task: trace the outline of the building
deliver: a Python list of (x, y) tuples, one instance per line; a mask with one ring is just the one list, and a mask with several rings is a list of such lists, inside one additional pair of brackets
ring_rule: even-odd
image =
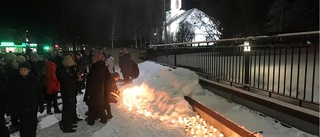
[(181, 10), (181, 1), (183, 0), (171, 0), (170, 5), (171, 3), (171, 9), (170, 10), (166, 12), (166, 21), (164, 25), (166, 28), (167, 36), (165, 36), (165, 30), (164, 30), (162, 38), (164, 41), (166, 37), (169, 43), (174, 42), (195, 42), (211, 40), (217, 40), (220, 38), (221, 34), (218, 30), (219, 25), (220, 23), (200, 10), (195, 8), (185, 11), (186, 10)]

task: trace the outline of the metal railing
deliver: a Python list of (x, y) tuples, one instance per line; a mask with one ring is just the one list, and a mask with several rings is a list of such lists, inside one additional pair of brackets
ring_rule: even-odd
[[(212, 41), (207, 41), (187, 43), (177, 43), (157, 45), (150, 45), (149, 53), (149, 58), (155, 61), (171, 65), (185, 67), (202, 74), (220, 81), (221, 80), (240, 85), (249, 89), (257, 89), (269, 92), (269, 97), (272, 93), (316, 104), (319, 104), (319, 31), (313, 31), (311, 32), (294, 33), (286, 34), (281, 34), (273, 36), (262, 36), (242, 38), (224, 39)], [(249, 41), (250, 45), (247, 45)]]

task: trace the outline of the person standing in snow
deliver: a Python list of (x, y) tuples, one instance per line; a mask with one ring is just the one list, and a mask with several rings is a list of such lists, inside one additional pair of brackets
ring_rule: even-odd
[(75, 53), (75, 61), (76, 65), (75, 66), (77, 71), (80, 71), (81, 75), (84, 75), (82, 76), (83, 80), (84, 81), (77, 82), (77, 91), (79, 94), (83, 94), (84, 93), (80, 90), (84, 89), (85, 85), (85, 79), (86, 81), (85, 76), (87, 75), (87, 71), (85, 62), (82, 57), (81, 53), (77, 53), (76, 55)]
[(38, 108), (40, 113), (43, 113), (44, 109), (44, 101), (43, 97), (42, 86), (39, 79), (35, 77), (35, 76), (31, 74), (29, 75), (30, 70), (31, 66), (28, 62), (24, 62), (19, 65), (19, 71), (20, 75), (15, 79), (15, 85), (13, 88), (13, 96), (14, 102), (13, 100), (13, 105), (17, 111), (18, 116), (20, 121), (20, 137), (34, 137), (36, 136), (37, 124), (38, 121), (37, 116)]
[(53, 57), (50, 55), (48, 55), (46, 61), (46, 81), (47, 89), (46, 87), (47, 99), (47, 114), (51, 115), (52, 114), (53, 114), (51, 110), (52, 104), (54, 108), (54, 113), (60, 113), (63, 112), (59, 109), (57, 99), (57, 95), (60, 90), (60, 84), (56, 76), (56, 67), (57, 67), (55, 63), (54, 62), (54, 57)]
[(111, 74), (115, 72), (114, 63), (114, 58), (110, 55), (112, 54), (108, 54), (107, 56), (107, 60), (105, 61), (106, 63), (107, 68), (108, 66), (109, 71)]
[[(105, 65), (105, 63), (102, 59), (102, 54), (101, 52), (97, 52), (93, 55), (92, 60), (93, 63), (89, 70), (88, 77), (87, 75), (86, 91), (84, 97), (84, 102), (87, 104), (88, 108), (88, 116), (86, 119), (88, 125), (94, 125), (96, 118), (100, 118), (100, 122), (103, 123), (107, 123), (107, 120), (112, 117), (111, 112), (110, 105), (108, 100), (109, 86), (108, 84), (110, 79), (111, 79), (111, 75), (108, 69)], [(106, 115), (105, 111), (104, 111), (106, 108), (108, 115)]]
[(10, 118), (11, 119), (10, 132), (15, 132), (19, 130), (19, 121), (17, 112), (14, 107), (12, 101), (13, 103), (13, 87), (17, 86), (15, 84), (14, 86), (14, 81), (19, 75), (19, 64), (15, 61), (17, 60), (17, 56), (16, 55), (12, 53), (8, 53), (5, 57), (5, 63), (4, 68), (6, 76), (8, 80), (8, 97), (9, 95), (8, 102), (8, 106)]
[(121, 49), (119, 53), (119, 66), (121, 70), (121, 72), (123, 76), (123, 83), (119, 85), (124, 85), (129, 83), (131, 82), (130, 78), (132, 71), (132, 66), (131, 55), (127, 50), (127, 49), (123, 48), (125, 49)]
[(33, 53), (30, 53), (30, 60), (28, 60), (29, 64), (30, 62), (31, 68), (30, 74), (32, 74), (38, 78), (38, 80), (39, 78), (40, 80), (42, 75), (40, 71), (41, 70), (38, 64), (39, 55), (35, 53), (31, 52)]
[(6, 107), (7, 107), (7, 103), (6, 101), (7, 97), (8, 85), (8, 80), (5, 74), (4, 67), (4, 58), (0, 53), (0, 132), (3, 136), (4, 137), (9, 137), (9, 131), (6, 125), (6, 121), (4, 116), (6, 112), (7, 113), (8, 113)]
[(73, 71), (72, 66), (74, 66), (74, 61), (70, 55), (68, 55), (63, 58), (62, 65), (64, 66), (58, 66), (57, 70), (56, 71), (56, 75), (60, 83), (61, 95), (63, 104), (62, 115), (62, 119), (60, 123), (59, 123), (61, 130), (65, 133), (71, 133), (76, 131), (76, 130), (72, 128), (76, 127), (76, 125), (72, 125), (79, 121), (76, 115), (76, 93), (77, 95), (76, 88), (76, 82), (80, 81), (82, 80), (81, 75), (77, 74)]

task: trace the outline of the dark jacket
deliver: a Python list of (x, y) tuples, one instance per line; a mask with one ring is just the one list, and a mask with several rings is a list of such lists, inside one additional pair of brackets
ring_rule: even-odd
[(27, 61), (30, 63), (31, 67), (30, 73), (34, 75), (36, 77), (41, 80), (42, 76), (41, 72), (39, 71), (41, 70), (40, 67), (37, 62), (34, 62), (30, 60)]
[(110, 79), (111, 81), (111, 75), (106, 66), (104, 61), (100, 60), (92, 65), (89, 71), (89, 73), (87, 77), (86, 90), (84, 98), (84, 100), (88, 106), (97, 106), (106, 105), (110, 104), (108, 102), (109, 84), (108, 86)]
[(62, 66), (61, 65), (57, 67), (56, 72), (56, 78), (57, 76), (59, 83), (60, 81), (60, 87), (62, 98), (63, 100), (67, 100), (72, 101), (70, 100), (75, 100), (76, 92), (76, 83), (78, 79), (78, 77), (75, 73), (71, 67), (68, 72), (64, 66)]
[(12, 101), (13, 101), (12, 97), (14, 97), (14, 87), (16, 86), (15, 84), (15, 80), (16, 80), (19, 75), (20, 77), (19, 70), (15, 69), (14, 70), (11, 63), (4, 65), (5, 74), (8, 80), (8, 84), (7, 88), (8, 86), (7, 92), (8, 98), (6, 100), (8, 106), (11, 111), (15, 108), (14, 107)]
[(35, 109), (39, 106), (43, 106), (44, 100), (43, 96), (42, 87), (39, 79), (34, 76), (34, 75), (31, 74), (25, 77), (19, 75), (15, 81), (15, 85), (13, 89), (14, 93), (13, 95), (14, 100), (13, 101), (14, 105), (17, 110), (30, 110)]
[(5, 114), (5, 106), (7, 102), (6, 101), (7, 97), (8, 85), (8, 80), (5, 74), (4, 67), (4, 65), (3, 67), (1, 63), (0, 65), (0, 114), (1, 116), (4, 112)]
[(132, 69), (132, 64), (131, 57), (130, 53), (125, 53), (127, 54), (122, 54), (124, 55), (120, 56), (119, 61), (119, 67), (121, 68), (121, 72), (124, 73), (129, 74), (130, 76)]

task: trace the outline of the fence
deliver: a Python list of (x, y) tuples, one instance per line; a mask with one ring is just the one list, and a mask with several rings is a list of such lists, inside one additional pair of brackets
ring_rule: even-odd
[(272, 93), (312, 103), (319, 104), (319, 31), (285, 34), (281, 34), (273, 36), (263, 36), (242, 38), (226, 39), (219, 40), (187, 43), (177, 43), (158, 45), (150, 45), (149, 54), (149, 58), (155, 61), (171, 65), (185, 67), (220, 81), (221, 80), (241, 85), (250, 89), (257, 89), (269, 92), (269, 97)]

